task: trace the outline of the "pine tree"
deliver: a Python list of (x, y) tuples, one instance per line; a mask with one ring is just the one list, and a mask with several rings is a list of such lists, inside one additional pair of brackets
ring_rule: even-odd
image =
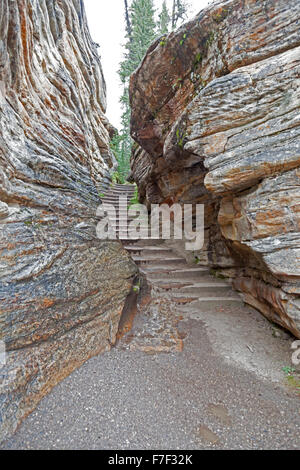
[(126, 27), (127, 36), (128, 36), (130, 40), (132, 32), (131, 26), (131, 23), (129, 13), (128, 0), (124, 0), (125, 15)]
[(156, 36), (156, 25), (154, 17), (155, 12), (153, 2), (153, 0), (133, 0), (130, 10), (131, 14), (131, 24), (132, 30), (131, 34), (132, 42), (126, 45), (130, 53), (130, 61), (129, 68), (131, 69), (131, 73), (137, 68), (144, 56), (149, 46)]
[(130, 171), (130, 167), (129, 162), (127, 158), (126, 146), (125, 145), (126, 141), (122, 134), (116, 133), (112, 139), (110, 145), (113, 152), (118, 162), (118, 169), (113, 175), (113, 181), (117, 183), (126, 184), (127, 177)]
[(168, 9), (166, 4), (166, 0), (164, 0), (163, 3), (161, 12), (159, 16), (158, 27), (158, 31), (159, 35), (164, 35), (168, 33), (169, 31), (169, 26), (171, 18), (170, 17)]
[(122, 127), (117, 150), (117, 159), (119, 163), (119, 172), (125, 180), (130, 170), (130, 160), (132, 144), (132, 140), (130, 134), (130, 121), (129, 86), (129, 77), (139, 65), (151, 43), (156, 38), (156, 25), (154, 17), (155, 12), (154, 7), (153, 0), (133, 0), (129, 10), (127, 0), (124, 0), (126, 25), (126, 33), (127, 41), (125, 45), (125, 56), (123, 61), (120, 65), (119, 73), (123, 86), (123, 93), (120, 100), (123, 110), (121, 121)]
[(172, 17), (172, 30), (173, 30), (177, 27), (179, 22), (181, 21), (182, 22), (187, 18), (187, 14), (189, 6), (186, 0), (173, 0)]
[(157, 35), (161, 36), (168, 33), (170, 22), (173, 30), (186, 18), (188, 7), (186, 0), (173, 0), (172, 18), (170, 18), (166, 2), (165, 0), (163, 2), (157, 25), (155, 19), (154, 0), (133, 0), (129, 6), (129, 0), (124, 0), (124, 5), (126, 32), (125, 54), (124, 59), (120, 65), (119, 75), (123, 86), (123, 93), (120, 100), (123, 111), (121, 119), (121, 132), (112, 143), (112, 147), (116, 155), (119, 164), (117, 177), (121, 180), (125, 182), (130, 170), (130, 160), (132, 144), (132, 140), (130, 134), (130, 118), (131, 114), (129, 100), (129, 77), (139, 65), (143, 58), (148, 48)]

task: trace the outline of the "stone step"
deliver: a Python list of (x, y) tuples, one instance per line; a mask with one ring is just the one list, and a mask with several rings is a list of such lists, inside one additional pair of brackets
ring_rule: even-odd
[(105, 196), (100, 199), (104, 201), (115, 202), (119, 202), (121, 200), (122, 202), (126, 202), (125, 201), (129, 204), (132, 199), (132, 197), (130, 196), (124, 197), (126, 196)]
[(130, 189), (123, 191), (121, 191), (117, 189), (111, 189), (104, 194), (106, 195), (121, 195), (121, 196), (125, 194), (126, 196), (126, 194), (130, 194), (134, 195), (135, 193), (136, 192)]
[(135, 193), (136, 192), (130, 189), (123, 191), (121, 191), (117, 189), (110, 188), (105, 194), (107, 195), (108, 194), (112, 194), (116, 195), (114, 194), (120, 195), (127, 194), (129, 193), (134, 195)]
[(232, 292), (231, 286), (225, 283), (223, 285), (211, 283), (197, 283), (193, 285), (188, 285), (184, 286), (183, 284), (178, 283), (177, 286), (173, 283), (166, 284), (158, 283), (155, 281), (152, 283), (163, 290), (175, 292), (179, 294), (188, 295), (192, 294), (193, 295), (204, 295), (202, 294), (211, 295), (222, 295), (227, 293)]
[(149, 244), (150, 242), (152, 247), (154, 245), (160, 247), (165, 246), (164, 243), (164, 241), (160, 239), (150, 239), (150, 238), (148, 239), (138, 240), (135, 246), (138, 247), (148, 246)]
[(119, 201), (120, 198), (124, 200), (131, 200), (132, 198), (133, 197), (129, 194), (110, 194), (105, 194), (100, 198), (103, 200), (114, 200)]
[[(212, 296), (202, 297), (192, 301), (185, 309), (190, 312), (192, 311), (196, 313), (202, 311), (206, 312), (211, 309), (213, 310), (217, 309), (221, 309), (224, 307), (235, 307), (243, 305), (243, 299), (239, 295), (232, 292), (231, 296), (219, 296), (221, 297)], [(186, 310), (183, 308), (182, 313)]]
[(203, 281), (202, 277), (195, 279), (194, 277), (192, 280), (186, 279), (163, 279), (155, 277), (153, 279), (149, 275), (149, 279), (152, 283), (162, 287), (163, 288), (177, 288), (175, 286), (181, 286), (182, 290), (186, 291), (191, 288), (196, 289), (215, 288), (213, 289), (224, 288), (232, 289), (229, 283), (225, 283), (227, 282), (217, 283), (213, 280), (205, 278)]
[(117, 188), (121, 190), (122, 191), (128, 189), (135, 191), (135, 185), (134, 185), (115, 183), (111, 189), (117, 189)]
[[(157, 283), (161, 285), (165, 284), (166, 285), (172, 285), (172, 284), (176, 285), (180, 284), (183, 286), (192, 286), (198, 283), (209, 283), (214, 282), (214, 278), (207, 272), (206, 273), (194, 274), (193, 276), (183, 277), (174, 277), (172, 272), (170, 273), (161, 273), (153, 274), (149, 273), (148, 278), (152, 283)], [(218, 280), (217, 284), (214, 285), (218, 285)]]
[(177, 268), (179, 265), (183, 265), (186, 263), (185, 259), (177, 258), (176, 257), (172, 258), (165, 258), (161, 259), (147, 256), (143, 257), (132, 256), (132, 258), (135, 262), (136, 264), (141, 265), (151, 265), (151, 269), (156, 269), (154, 268), (162, 269), (160, 268), (172, 269), (172, 265), (173, 267), (175, 265)]
[[(116, 212), (117, 218), (120, 215), (122, 217), (127, 214), (129, 216), (133, 219), (136, 219), (136, 215), (130, 215), (129, 212), (129, 208), (124, 206), (118, 207), (119, 206), (112, 205), (114, 208), (115, 214)], [(147, 221), (144, 222), (147, 223)]]
[(126, 185), (117, 185), (119, 186), (113, 185), (115, 186), (110, 187), (110, 191), (118, 191), (122, 192), (129, 191), (135, 192), (135, 187), (131, 185), (132, 186)]
[(147, 277), (150, 275), (159, 275), (168, 274), (168, 275), (173, 277), (173, 272), (174, 270), (178, 270), (183, 267), (183, 263), (178, 263), (167, 264), (165, 260), (162, 260), (161, 264), (158, 263), (154, 264), (154, 263), (143, 265), (140, 267), (140, 271), (146, 275)]
[[(131, 222), (135, 220), (134, 218), (128, 216), (128, 218), (124, 213), (123, 216), (117, 217), (109, 217), (109, 220), (113, 222), (121, 222), (123, 226), (126, 221)], [(137, 225), (137, 228), (142, 227), (140, 228), (147, 229), (149, 228), (148, 225)], [(128, 226), (129, 226), (129, 224), (125, 224)]]
[(178, 256), (171, 251), (167, 252), (164, 253), (163, 257), (156, 251), (152, 254), (148, 253), (148, 252), (137, 254), (132, 254), (132, 257), (134, 260), (145, 259), (156, 262), (166, 262), (167, 265), (170, 260), (175, 261), (179, 261), (181, 265), (181, 262), (186, 263), (186, 260), (183, 258)]
[(137, 239), (135, 238), (130, 237), (130, 236), (127, 232), (123, 231), (125, 232), (118, 231), (120, 232), (116, 232), (117, 237), (120, 238), (124, 239), (125, 240), (129, 240), (131, 244), (132, 243), (134, 242), (135, 243)]
[(109, 220), (113, 222), (123, 222), (123, 223), (127, 221), (130, 222), (136, 219), (130, 217), (125, 213), (120, 215), (116, 215), (116, 217), (109, 217)]
[(130, 193), (134, 195), (135, 194), (135, 190), (131, 188), (128, 188), (124, 190), (120, 190), (119, 188), (110, 188), (110, 193), (119, 194)]
[(135, 193), (135, 188), (131, 186), (132, 187), (128, 186), (126, 187), (122, 187), (112, 186), (114, 187), (110, 187), (110, 191), (119, 192), (124, 193), (122, 192), (130, 191), (134, 193)]
[(121, 190), (118, 188), (110, 188), (109, 194), (110, 193), (112, 193), (121, 194), (121, 195), (125, 193), (130, 193), (135, 194), (135, 190), (131, 188), (121, 189)]
[(119, 202), (121, 200), (123, 202), (128, 202), (133, 198), (122, 196), (105, 196), (100, 199), (103, 201), (108, 201)]
[[(131, 238), (137, 239), (137, 236), (138, 234), (134, 234), (129, 231), (126, 226), (122, 226), (118, 227), (115, 227), (114, 230), (116, 234), (123, 232), (128, 234), (128, 238), (133, 239)], [(149, 240), (150, 239), (146, 236), (143, 236), (143, 238), (139, 235), (139, 239)]]
[[(115, 200), (113, 201), (105, 199), (101, 199), (102, 203), (107, 204), (114, 205), (112, 206), (119, 207), (119, 200)], [(120, 206), (121, 208), (125, 207), (129, 207), (129, 201), (121, 201)]]
[[(149, 241), (151, 244), (155, 242), (156, 241), (158, 240), (156, 239), (152, 239), (149, 235), (148, 237), (147, 231), (145, 236), (143, 233), (143, 237), (142, 240), (149, 240)], [(121, 224), (120, 226), (120, 230), (122, 227), (122, 229), (127, 228), (128, 233), (130, 228), (125, 225)], [(119, 230), (118, 225), (116, 228), (117, 232)], [(165, 240), (160, 239), (159, 241), (163, 242)]]
[[(122, 217), (121, 218), (128, 215), (129, 217), (128, 211), (126, 207), (123, 208), (123, 207), (119, 209), (118, 207), (113, 206), (114, 210), (114, 213), (110, 215), (113, 219), (115, 215), (118, 219), (118, 217)], [(105, 216), (109, 215), (106, 212)]]
[(115, 207), (115, 212), (117, 217), (121, 217), (128, 215), (128, 209), (126, 208), (121, 208)]
[(239, 297), (234, 295), (233, 291), (230, 296), (228, 295), (227, 297), (223, 295), (217, 296), (207, 296), (207, 294), (203, 294), (203, 296), (195, 294), (184, 294), (180, 293), (168, 292), (168, 294), (157, 292), (156, 295), (163, 298), (167, 297), (176, 302), (182, 304), (189, 304), (189, 309), (191, 308), (195, 309), (195, 311), (203, 309), (212, 308), (219, 308), (232, 306), (236, 306), (242, 303), (242, 299)]
[(115, 207), (115, 208), (119, 208), (124, 210), (129, 208), (129, 203), (125, 203), (123, 202), (119, 203), (119, 201), (116, 201), (102, 200), (102, 203), (105, 204), (111, 205)]
[(154, 271), (154, 274), (159, 273), (161, 278), (164, 277), (167, 279), (171, 278), (176, 279), (188, 279), (193, 278), (196, 276), (205, 276), (209, 275), (209, 269), (205, 267), (197, 268), (192, 268), (188, 265), (185, 267), (178, 266), (178, 269), (174, 268)]
[(198, 276), (197, 279), (193, 278), (185, 278), (184, 280), (175, 278), (171, 275), (167, 278), (162, 279), (160, 275), (162, 273), (147, 273), (147, 279), (151, 285), (167, 290), (173, 289), (177, 291), (180, 289), (185, 288), (192, 287), (199, 282), (199, 280), (203, 278), (208, 284), (211, 279), (207, 279), (207, 276)]
[(164, 256), (166, 254), (172, 254), (172, 250), (169, 249), (164, 247), (154, 246), (142, 246), (138, 247), (134, 246), (129, 246), (124, 248), (131, 253), (142, 253), (147, 255), (160, 255)]
[(161, 266), (161, 263), (169, 264), (170, 261), (175, 262), (179, 262), (179, 264), (186, 264), (186, 260), (183, 258), (177, 256), (171, 251), (167, 253), (165, 253), (163, 257), (158, 253), (155, 252), (154, 254), (146, 253), (136, 254), (132, 254), (132, 258), (135, 260), (142, 260), (149, 261), (160, 264)]
[[(119, 226), (126, 227), (129, 229), (129, 223), (133, 221), (135, 219), (127, 218), (128, 219), (122, 218), (111, 218), (110, 216), (109, 220), (113, 225), (113, 223)], [(125, 222), (127, 221), (128, 223)], [(147, 228), (146, 226), (145, 228)]]

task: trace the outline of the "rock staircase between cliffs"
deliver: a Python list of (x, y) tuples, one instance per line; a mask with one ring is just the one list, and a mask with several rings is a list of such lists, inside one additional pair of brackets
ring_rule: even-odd
[[(168, 245), (168, 240), (148, 238), (149, 239), (133, 240), (124, 235), (124, 224), (122, 217), (127, 210), (134, 195), (135, 189), (133, 185), (123, 185), (115, 184), (101, 198), (103, 203), (114, 205), (116, 216), (113, 221), (117, 237), (138, 267), (139, 271), (145, 278), (152, 292), (158, 297), (168, 297), (176, 304), (181, 304), (181, 312), (186, 308), (192, 308), (200, 311), (240, 305), (242, 301), (240, 295), (233, 291), (229, 283), (212, 276), (208, 267), (195, 264), (188, 264), (185, 258), (175, 253)], [(119, 206), (119, 197), (122, 197), (123, 203)], [(127, 226), (132, 219), (128, 218)], [(126, 202), (124, 201), (124, 197), (128, 198)]]

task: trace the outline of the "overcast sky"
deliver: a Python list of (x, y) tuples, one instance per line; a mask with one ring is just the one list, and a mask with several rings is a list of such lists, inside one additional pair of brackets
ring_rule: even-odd
[[(93, 40), (101, 45), (99, 50), (107, 86), (107, 96), (108, 104), (107, 115), (112, 124), (119, 128), (121, 111), (119, 100), (122, 90), (120, 86), (120, 81), (117, 72), (122, 57), (125, 31), (124, 30), (124, 0), (84, 0), (88, 19), (89, 26)], [(192, 17), (208, 4), (210, 0), (189, 0), (191, 7), (191, 12), (190, 17)], [(156, 8), (160, 11), (162, 0), (155, 0)], [(171, 6), (172, 0), (167, 0), (167, 3)]]

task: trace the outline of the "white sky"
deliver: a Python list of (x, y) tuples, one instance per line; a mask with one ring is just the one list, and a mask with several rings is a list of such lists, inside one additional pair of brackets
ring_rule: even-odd
[[(120, 128), (120, 122), (121, 108), (119, 102), (119, 98), (122, 92), (119, 77), (117, 73), (121, 59), (122, 61), (123, 51), (122, 44), (124, 44), (125, 29), (124, 10), (124, 0), (84, 0), (89, 26), (93, 40), (101, 45), (98, 51), (100, 55), (107, 87), (107, 99), (108, 103), (107, 116), (111, 123), (116, 127)], [(189, 0), (191, 7), (191, 12), (190, 17), (192, 17), (208, 4), (210, 0)], [(154, 0), (159, 13), (162, 4), (162, 0)], [(170, 7), (173, 0), (166, 0)]]

